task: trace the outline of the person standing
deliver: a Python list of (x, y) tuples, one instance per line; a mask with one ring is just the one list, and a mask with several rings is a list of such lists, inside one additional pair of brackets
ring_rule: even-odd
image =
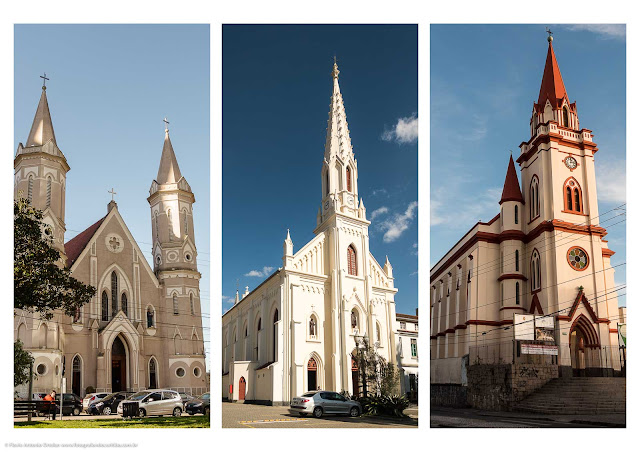
[(44, 401), (48, 402), (48, 406), (47, 406), (49, 413), (49, 414), (53, 413), (53, 418), (54, 422), (56, 419), (56, 409), (55, 398), (56, 394), (55, 390), (52, 390), (50, 394), (48, 394), (44, 397)]

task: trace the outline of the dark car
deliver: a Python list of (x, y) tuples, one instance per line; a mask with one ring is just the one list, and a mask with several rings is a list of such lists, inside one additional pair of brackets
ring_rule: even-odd
[(116, 414), (118, 406), (121, 402), (133, 394), (133, 392), (127, 391), (122, 391), (114, 393), (108, 395), (99, 401), (95, 403), (90, 404), (88, 410), (89, 414), (107, 415)]
[[(64, 393), (62, 400), (63, 404), (62, 411), (63, 415), (70, 415), (79, 416), (83, 409), (82, 403), (82, 399), (76, 395), (72, 393)], [(60, 414), (60, 394), (56, 394), (55, 402), (56, 406), (56, 412)]]
[(185, 408), (185, 412), (190, 415), (194, 415), (200, 413), (205, 415), (209, 415), (210, 409), (210, 393), (208, 392), (201, 395), (201, 396), (186, 403)]

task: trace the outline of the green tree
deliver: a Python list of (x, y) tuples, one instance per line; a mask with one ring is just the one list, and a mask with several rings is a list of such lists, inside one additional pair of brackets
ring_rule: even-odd
[(356, 354), (355, 359), (358, 366), (360, 389), (361, 395), (365, 397), (372, 394), (379, 396), (384, 396), (397, 394), (399, 383), (399, 373), (395, 365), (386, 361), (386, 359), (379, 355), (375, 345), (371, 345), (369, 339), (365, 336), (357, 342)]
[(22, 341), (18, 340), (14, 342), (14, 387), (28, 382), (30, 377), (30, 366), (34, 360), (31, 354), (27, 351), (23, 349)]
[(52, 318), (54, 311), (60, 309), (67, 315), (71, 316), (83, 305), (89, 301), (96, 291), (94, 287), (86, 285), (72, 277), (70, 270), (61, 264), (59, 251), (52, 247), (53, 240), (48, 225), (42, 221), (43, 215), (41, 211), (32, 207), (26, 199), (20, 198), (14, 202), (14, 308), (37, 313), (42, 317), (48, 319)]

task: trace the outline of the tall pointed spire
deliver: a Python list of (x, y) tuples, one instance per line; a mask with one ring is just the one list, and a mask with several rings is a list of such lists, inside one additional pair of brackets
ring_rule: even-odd
[(508, 201), (517, 201), (523, 203), (525, 203), (521, 192), (519, 183), (514, 163), (513, 157), (511, 155), (508, 166), (502, 194), (499, 204)]
[(338, 155), (344, 158), (344, 153), (352, 154), (352, 148), (344, 104), (339, 85), (338, 78), (340, 72), (336, 61), (334, 60), (333, 69), (331, 73), (333, 80), (333, 90), (331, 100), (327, 130), (327, 134), (325, 148), (325, 158), (328, 162), (332, 155)]
[(543, 109), (548, 99), (554, 109), (560, 108), (563, 99), (566, 98), (568, 103), (569, 100), (562, 78), (552, 43), (553, 39), (550, 35), (548, 41), (549, 43), (547, 56), (537, 105)]
[(42, 86), (42, 92), (30, 132), (26, 143), (26, 147), (35, 146), (41, 146), (50, 141), (57, 145), (48, 104), (46, 93), (46, 86)]
[(165, 184), (170, 184), (177, 183), (182, 177), (174, 151), (170, 140), (168, 128), (165, 128), (165, 136), (162, 154), (159, 168), (156, 180), (158, 184), (164, 185)]

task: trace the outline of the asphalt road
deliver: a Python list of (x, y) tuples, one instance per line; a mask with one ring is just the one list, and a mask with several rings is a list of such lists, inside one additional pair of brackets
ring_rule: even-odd
[(401, 419), (362, 416), (354, 418), (346, 416), (327, 416), (320, 419), (309, 417), (301, 418), (290, 414), (287, 407), (281, 406), (268, 406), (222, 402), (222, 428), (229, 428), (413, 428), (418, 427), (418, 407), (411, 407), (404, 412), (410, 417)]
[(582, 428), (623, 427), (625, 423), (624, 416), (599, 415), (584, 415), (580, 416), (533, 414), (535, 413), (495, 412), (485, 411), (468, 408), (453, 408), (431, 407), (430, 414), (430, 428), (552, 428)]

